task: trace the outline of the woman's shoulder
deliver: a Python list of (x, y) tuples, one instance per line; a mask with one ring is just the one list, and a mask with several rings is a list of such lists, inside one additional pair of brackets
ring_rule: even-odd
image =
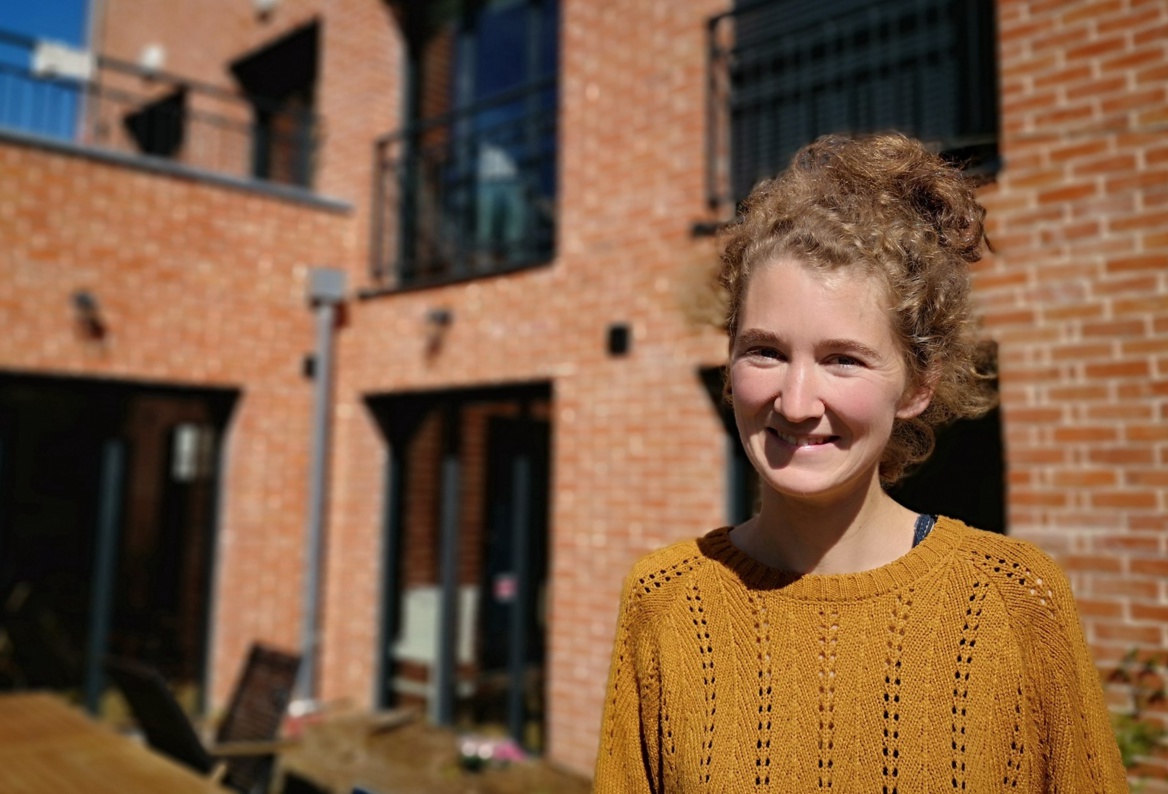
[(1029, 570), (1036, 574), (1044, 573), (1062, 575), (1056, 562), (1043, 550), (1032, 542), (998, 533), (971, 527), (956, 519), (941, 517), (938, 522), (947, 525), (949, 530), (955, 532), (958, 538), (958, 547), (965, 556), (979, 568), (1011, 578)]
[[(650, 552), (638, 559), (630, 571), (629, 578), (638, 582), (643, 579), (648, 587), (658, 589), (665, 584), (702, 564), (705, 556), (700, 546), (702, 539), (696, 537), (675, 542)], [(713, 535), (719, 532), (726, 532), (725, 528), (708, 533)]]
[(1011, 612), (1022, 615), (1028, 615), (1037, 620), (1053, 619), (1062, 620), (1064, 613), (1075, 609), (1072, 595), (1067, 577), (1053, 558), (1033, 542), (996, 533), (972, 528), (954, 519), (943, 519), (959, 536), (958, 549), (980, 578), (997, 590)]
[(626, 598), (631, 602), (659, 602), (671, 600), (673, 595), (683, 589), (696, 578), (709, 559), (703, 548), (705, 540), (729, 529), (724, 527), (710, 532), (705, 537), (682, 540), (652, 551), (639, 558), (628, 573), (625, 582)]

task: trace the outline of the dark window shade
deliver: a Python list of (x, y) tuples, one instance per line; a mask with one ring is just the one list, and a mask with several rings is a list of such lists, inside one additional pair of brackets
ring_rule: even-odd
[(187, 92), (183, 87), (127, 115), (124, 120), (124, 124), (142, 153), (167, 158), (177, 158), (181, 152), (188, 123), (187, 100)]

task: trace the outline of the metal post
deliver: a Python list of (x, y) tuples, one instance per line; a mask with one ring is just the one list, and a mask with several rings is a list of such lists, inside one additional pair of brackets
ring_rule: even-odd
[(339, 269), (315, 268), (311, 271), (309, 297), (316, 314), (316, 342), (314, 376), (314, 398), (307, 529), (306, 562), (302, 619), (301, 648), (302, 658), (297, 681), (297, 693), (300, 698), (310, 699), (315, 695), (318, 645), (319, 602), (327, 481), (327, 466), (329, 449), (332, 388), (332, 361), (337, 305), (344, 299), (345, 273)]
[[(407, 3), (402, 7), (406, 15), (407, 37), (407, 80), (403, 100), (402, 117), (407, 121), (400, 142), (399, 160), (394, 161), (401, 166), (394, 174), (398, 183), (398, 205), (395, 218), (389, 219), (390, 210), (384, 202), (378, 206), (378, 228), (392, 223), (396, 225), (397, 241), (396, 249), (392, 254), (397, 256), (394, 276), (398, 284), (405, 283), (419, 274), (418, 246), (420, 210), (417, 199), (419, 188), (419, 166), (423, 153), (421, 145), (423, 128), (416, 123), (421, 119), (422, 53), (425, 43), (425, 6), (420, 3)], [(389, 166), (390, 143), (386, 142), (379, 150), (378, 172), (383, 191), (388, 180), (385, 173)], [(382, 277), (389, 276), (386, 261), (380, 261)], [(392, 253), (383, 250), (383, 259)]]
[(97, 533), (93, 579), (91, 586), (89, 633), (85, 675), (85, 706), (90, 713), (97, 715), (104, 686), (103, 659), (107, 652), (116, 576), (117, 552), (124, 480), (125, 454), (124, 443), (118, 440), (109, 440), (103, 445)]
[[(542, 90), (531, 90), (526, 96), (523, 124), (523, 165), (519, 178), (522, 194), (522, 232), (517, 251), (509, 247), (506, 252), (507, 264), (530, 264), (536, 259), (537, 243), (535, 235), (537, 219), (536, 208), (541, 190), (540, 123), (543, 117), (541, 112)], [(544, 23), (542, 7), (532, 3), (527, 10), (528, 25), (527, 36), (527, 82), (543, 76), (544, 70), (540, 70), (542, 29)]]
[(510, 624), (508, 656), (509, 682), (507, 710), (509, 733), (518, 744), (524, 746), (526, 714), (525, 704), (528, 633), (528, 611), (532, 600), (531, 573), (531, 461), (527, 455), (519, 455), (512, 463), (512, 565), (516, 580), (516, 594), (510, 606)]
[(457, 676), (457, 639), (459, 604), (458, 542), (459, 538), (460, 466), (458, 455), (458, 411), (453, 408), (447, 412), (446, 421), (447, 443), (442, 463), (440, 528), (441, 534), (441, 598), (435, 677), (430, 706), (431, 718), (437, 725), (453, 726)]
[(473, 271), (472, 262), (477, 258), (479, 251), (477, 236), (478, 193), (480, 180), (478, 172), (480, 118), (478, 113), (466, 110), (479, 104), (475, 91), (474, 68), (477, 47), (474, 32), (464, 21), (459, 30), (457, 42), (458, 52), (456, 59), (455, 92), (457, 108), (451, 122), (451, 137), (454, 147), (453, 154), (458, 175), (454, 188), (456, 195), (454, 202), (457, 227), (456, 254), (452, 272), (448, 271), (445, 275), (461, 276)]
[(403, 506), (405, 491), (405, 451), (392, 443), (385, 459), (384, 492), (387, 497), (383, 512), (382, 590), (381, 599), (383, 616), (379, 660), (380, 668), (376, 683), (375, 701), (381, 707), (393, 705), (394, 689), (393, 679), (396, 674), (396, 660), (393, 646), (398, 634), (398, 615), (397, 602), (400, 585), (400, 571)]
[(219, 567), (215, 559), (218, 542), (218, 529), (222, 526), (221, 513), (225, 448), (223, 440), (234, 397), (225, 410), (217, 399), (213, 408), (214, 426), (217, 431), (211, 477), (209, 502), (206, 518), (204, 555), (207, 562), (206, 569), (201, 579), (201, 590), (207, 600), (201, 622), (201, 634), (205, 639), (202, 652), (202, 664), (201, 685), (197, 709), (200, 713), (205, 712), (210, 701), (213, 679), (213, 666), (211, 662), (213, 655), (213, 634), (214, 618), (221, 603), (218, 596)]

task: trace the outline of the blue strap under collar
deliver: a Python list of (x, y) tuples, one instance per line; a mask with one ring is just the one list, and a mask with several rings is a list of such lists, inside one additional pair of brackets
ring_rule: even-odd
[(933, 528), (936, 522), (937, 517), (935, 515), (921, 514), (915, 522), (914, 536), (912, 544), (914, 548), (921, 543)]

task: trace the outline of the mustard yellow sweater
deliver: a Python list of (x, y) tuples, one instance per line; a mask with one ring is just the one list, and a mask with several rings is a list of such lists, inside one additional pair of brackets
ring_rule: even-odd
[(1128, 790), (1097, 673), (1083, 639), (1072, 595), (1059, 568), (1035, 546), (940, 518), (929, 536), (906, 556), (884, 567), (859, 574), (797, 577), (758, 564), (731, 545), (726, 527), (641, 559), (626, 581), (608, 688), (594, 789), (599, 794), (634, 792), (895, 792), (1119, 792)]

